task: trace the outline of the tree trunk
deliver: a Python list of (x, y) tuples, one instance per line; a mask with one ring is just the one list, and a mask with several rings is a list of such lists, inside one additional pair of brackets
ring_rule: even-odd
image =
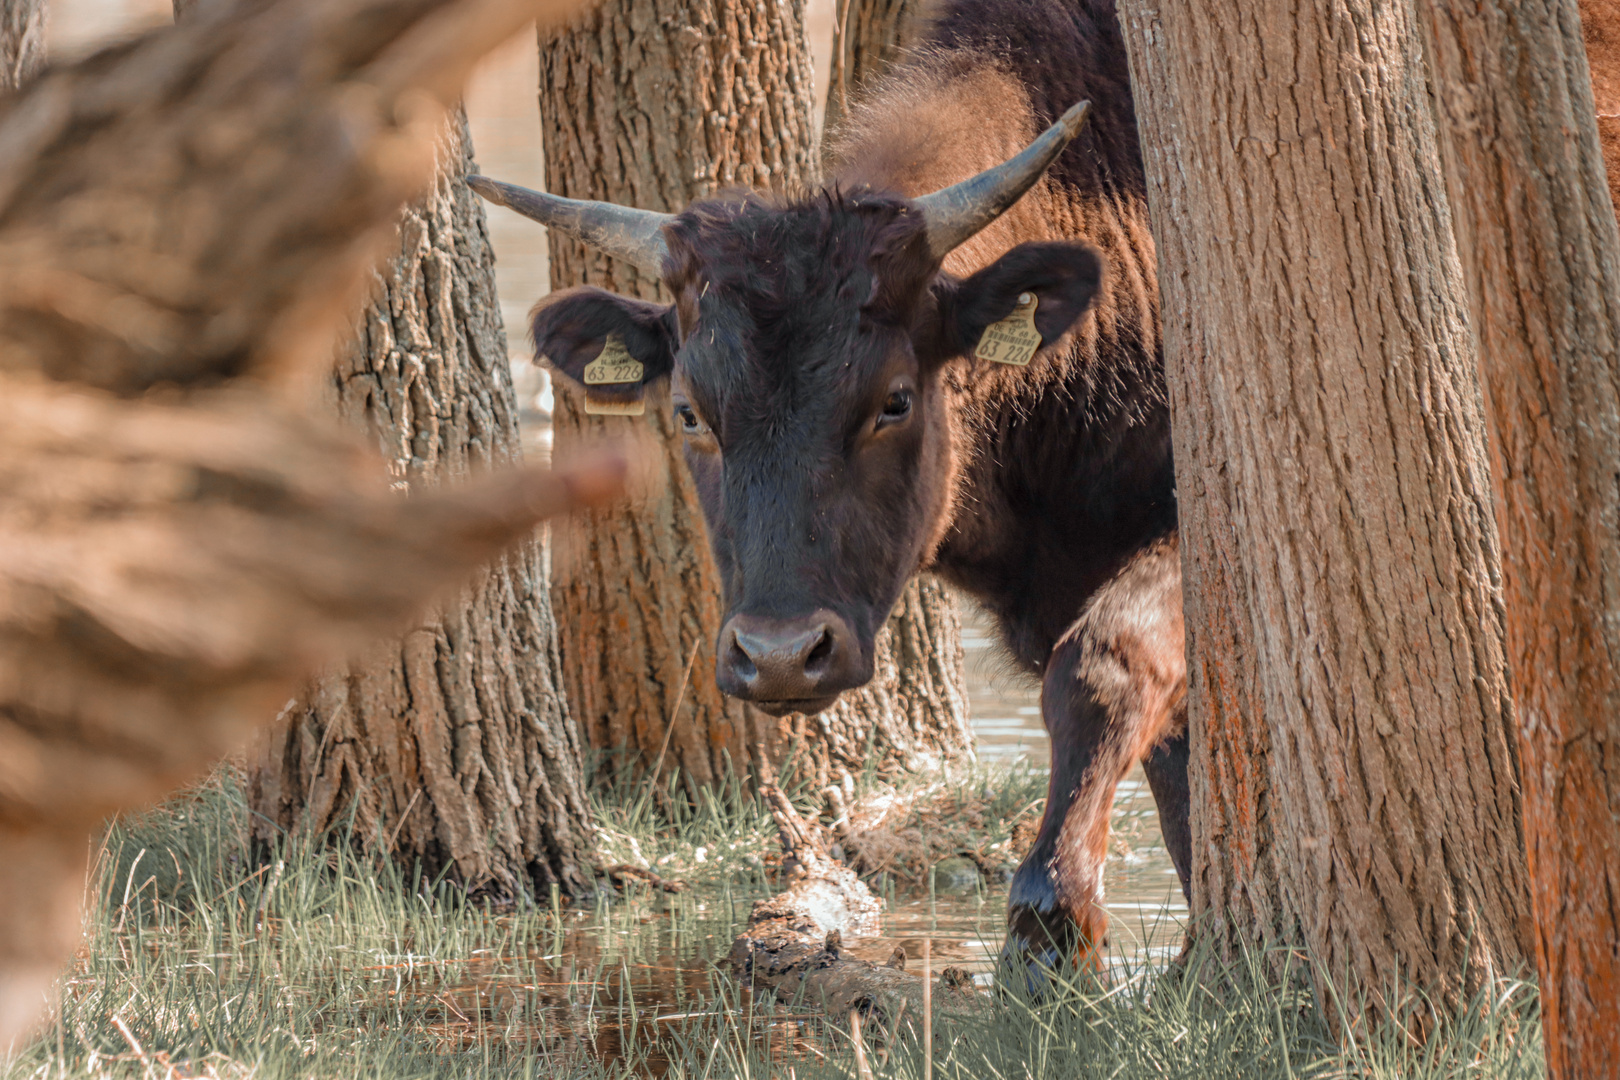
[(915, 37), (913, 22), (921, 5), (920, 0), (837, 0), (824, 129), (831, 131), (848, 110), (848, 103), (856, 98), (871, 81), (885, 72)]
[(1386, 1017), (1402, 1004), (1388, 992), (1411, 985), (1445, 1010), (1490, 977), (1513, 974), (1528, 958), (1528, 913), (1483, 417), (1417, 28), (1409, 8), (1376, 0), (1261, 1), (1122, 2), (1161, 269), (1194, 676), (1190, 703), (1195, 731), (1195, 907), (1223, 948), (1303, 941), (1319, 965), (1318, 978)]
[[(667, 386), (649, 393), (646, 415), (631, 419), (585, 415), (579, 392), (559, 383), (553, 431), (559, 455), (607, 435), (637, 438), (656, 462), (641, 498), (621, 507), (577, 518), (559, 530), (552, 587), (570, 703), (592, 748), (666, 771), (678, 768), (690, 792), (756, 766), (756, 754), (779, 762), (802, 736), (801, 761), (812, 762), (824, 782), (875, 758), (882, 768), (913, 767), (926, 758), (971, 754), (955, 605), (937, 584), (912, 584), (880, 643), (879, 679), (820, 718), (792, 718), (777, 724), (720, 692), (713, 679), (714, 647), (722, 616), (721, 593), (696, 496), (671, 418)], [(568, 197), (602, 199), (658, 210), (679, 210), (694, 198), (733, 185), (782, 188), (812, 179), (811, 63), (802, 28), (802, 0), (754, 7), (731, 0), (611, 0), (541, 46), (541, 110), (549, 190)], [(658, 280), (554, 233), (551, 238), (552, 287), (590, 283), (647, 299), (660, 295)]]
[[(468, 889), (503, 897), (556, 884), (566, 893), (589, 888), (588, 808), (583, 793), (580, 746), (563, 697), (540, 543), (533, 539), (481, 574), (466, 593), (360, 664), (322, 677), (285, 710), (252, 767), (250, 790), (257, 839), (270, 840), (282, 830), (352, 828), (357, 838), (432, 877), (444, 871)], [(336, 411), (374, 434), (402, 493), (424, 490), (521, 457), (515, 404), (482, 208), (461, 180), (472, 164), (464, 117), (458, 117), (445, 141), (435, 190), (401, 218), (398, 255), (377, 280), (375, 297), (357, 325), (355, 341), (338, 364), (331, 383)]]
[(14, 90), (37, 73), (46, 61), (46, 27), (48, 8), (45, 0), (0, 0), (0, 95)]
[(1615, 112), (1620, 10), (1589, 2), (1585, 34), (1596, 45), (1590, 75), (1576, 0), (1521, 2), (1431, 0), (1427, 5), (1452, 201), (1485, 386), (1498, 519), (1501, 523), (1508, 660), (1516, 698), (1527, 851), (1548, 1069), (1554, 1078), (1620, 1076), (1620, 687), (1620, 511), (1620, 241), (1595, 112)]
[(1598, 128), (1611, 198), (1616, 205), (1620, 205), (1620, 0), (1580, 0), (1581, 26), (1590, 72)]

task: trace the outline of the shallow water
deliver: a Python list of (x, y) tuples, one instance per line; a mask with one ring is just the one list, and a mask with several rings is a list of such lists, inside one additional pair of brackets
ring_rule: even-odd
[[(409, 956), (375, 967), (375, 992), (429, 1002), (432, 1018), (423, 1028), (445, 1050), (462, 1050), (496, 1037), (509, 1043), (531, 1041), (534, 1052), (555, 1056), (558, 1066), (587, 1057), (608, 1064), (623, 1061), (655, 1077), (686, 1041), (708, 1042), (718, 1030), (779, 1061), (801, 1061), (837, 1042), (820, 1018), (772, 1001), (760, 1001), (722, 976), (731, 944), (744, 925), (752, 901), (770, 891), (756, 881), (671, 896), (639, 892), (624, 900), (561, 913), (559, 928), (522, 955), (477, 955), (444, 963), (413, 963)], [(880, 935), (844, 939), (845, 951), (878, 964), (888, 960), (897, 944), (905, 949), (908, 970), (919, 971), (923, 941), (929, 941), (934, 972), (949, 964), (965, 968), (984, 986), (1001, 944), (1005, 886), (930, 896), (925, 892), (889, 896)], [(1114, 922), (1109, 953), (1110, 978), (1163, 958), (1179, 945), (1179, 925), (1161, 911), (1162, 879), (1143, 863), (1122, 859), (1110, 868)]]
[[(626, 1002), (636, 1002), (633, 1022), (672, 1023), (656, 1016), (709, 1007), (711, 964), (724, 956), (760, 887), (676, 897), (646, 897), (611, 906), (564, 913), (564, 927), (549, 952), (517, 958), (474, 958), (457, 974), (433, 971), (445, 1004), (446, 1038), (523, 997), (557, 1017), (567, 1031), (589, 1035), (600, 1054), (617, 1040)], [(1151, 796), (1139, 768), (1121, 785), (1105, 879), (1106, 903), (1111, 916), (1110, 954), (1115, 960), (1159, 956), (1177, 947), (1185, 906), (1160, 836)], [(533, 36), (521, 35), (487, 60), (469, 88), (467, 102), (476, 153), (483, 171), (514, 183), (543, 188), (536, 96), (538, 69)], [(927, 937), (938, 965), (951, 963), (984, 973), (1000, 947), (1007, 886), (995, 883), (963, 894), (893, 895), (879, 935), (848, 942), (855, 955), (882, 962), (898, 943), (914, 958)], [(969, 610), (964, 627), (972, 723), (984, 759), (1048, 764), (1049, 752), (1033, 681), (1010, 670), (997, 654), (987, 619)], [(498, 285), (531, 446), (542, 454), (548, 450), (544, 417), (550, 399), (543, 377), (529, 364), (523, 340), (524, 314), (549, 285), (544, 231), (508, 211), (491, 208), (487, 219), (497, 255)], [(50, 43), (61, 57), (169, 20), (171, 0), (54, 0)], [(818, 84), (824, 83), (831, 24), (831, 0), (811, 0), (810, 34), (817, 57)], [(379, 968), (379, 981), (400, 980), (397, 964)], [(415, 979), (414, 961), (403, 961)]]

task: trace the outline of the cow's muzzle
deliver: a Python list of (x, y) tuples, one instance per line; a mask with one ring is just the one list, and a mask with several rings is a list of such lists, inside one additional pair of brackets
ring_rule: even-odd
[(741, 614), (732, 617), (721, 630), (715, 675), (720, 689), (728, 694), (754, 703), (763, 710), (777, 716), (792, 712), (816, 713), (832, 705), (842, 691), (863, 684), (870, 676), (862, 662), (862, 651), (847, 623), (833, 612), (823, 609), (802, 617), (787, 619)]

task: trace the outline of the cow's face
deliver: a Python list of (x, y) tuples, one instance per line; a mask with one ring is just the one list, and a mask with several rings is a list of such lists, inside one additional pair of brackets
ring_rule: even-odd
[(675, 302), (666, 308), (587, 288), (559, 294), (539, 304), (532, 319), (536, 350), (563, 376), (582, 383), (605, 348), (640, 364), (641, 383), (588, 384), (599, 400), (637, 396), (645, 382), (670, 377), (675, 419), (700, 496), (725, 594), (726, 618), (717, 647), (717, 680), (722, 689), (774, 713), (818, 711), (872, 677), (875, 636), (910, 576), (927, 560), (949, 520), (955, 462), (942, 369), (973, 351), (985, 329), (1032, 299), (1043, 348), (1064, 334), (1087, 307), (1099, 284), (1100, 263), (1089, 249), (1069, 243), (1025, 244), (966, 280), (942, 273), (914, 204), (892, 195), (823, 195), (790, 204), (740, 194), (695, 204), (665, 227), (664, 281)]

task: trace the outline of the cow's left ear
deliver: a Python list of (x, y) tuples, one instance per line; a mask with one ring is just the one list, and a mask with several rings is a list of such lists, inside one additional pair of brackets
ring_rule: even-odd
[(921, 358), (939, 361), (958, 355), (1015, 364), (1026, 364), (1041, 349), (1054, 344), (1081, 318), (1096, 296), (1102, 280), (1102, 261), (1094, 250), (1082, 244), (1070, 242), (1040, 242), (1018, 245), (989, 266), (960, 281), (942, 276), (934, 284), (938, 316), (935, 340), (917, 343)]
[(586, 389), (586, 413), (620, 415), (642, 415), (644, 386), (669, 375), (673, 367), (676, 337), (671, 307), (625, 297), (589, 286), (562, 291), (541, 301), (531, 314), (531, 331), (538, 361)]

